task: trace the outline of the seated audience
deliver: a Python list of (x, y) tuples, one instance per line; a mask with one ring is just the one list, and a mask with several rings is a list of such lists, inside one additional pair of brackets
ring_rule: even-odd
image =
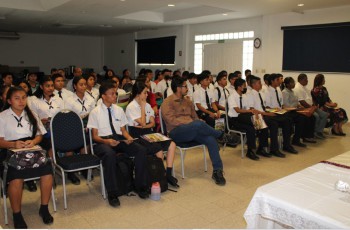
[(7, 73), (3, 73), (2, 76), (3, 85), (5, 86), (9, 86), (9, 87), (13, 86), (13, 74), (8, 72)]
[(230, 94), (227, 88), (226, 89), (227, 83), (227, 76), (223, 74), (219, 74), (222, 72), (220, 72), (217, 77), (216, 80), (217, 86), (214, 91), (214, 100), (216, 104), (219, 109), (225, 111), (226, 101), (228, 98)]
[(37, 80), (37, 74), (35, 73), (29, 73), (27, 77), (27, 79), (30, 85), (30, 88), (31, 94), (34, 94), (37, 89), (39, 88), (39, 84)]
[(84, 78), (86, 81), (86, 94), (95, 101), (95, 104), (99, 98), (99, 91), (96, 87), (95, 89), (95, 78), (93, 74), (88, 74), (90, 75), (85, 75)]
[[(74, 94), (70, 91), (64, 88), (64, 80), (63, 76), (58, 73), (56, 73), (51, 76), (51, 77), (54, 83), (54, 89), (55, 89), (53, 93), (56, 95), (64, 101), (65, 101)], [(73, 93), (74, 91), (74, 86), (73, 88)]]
[(239, 78), (237, 74), (238, 73), (230, 73), (228, 77), (229, 82), (226, 87), (226, 88), (229, 92), (231, 94), (235, 91), (234, 86), (234, 84), (235, 80)]

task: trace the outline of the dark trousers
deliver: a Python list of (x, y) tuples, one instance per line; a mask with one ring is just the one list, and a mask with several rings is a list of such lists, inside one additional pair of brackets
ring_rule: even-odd
[(264, 116), (264, 119), (266, 123), (269, 127), (271, 143), (270, 147), (271, 151), (275, 151), (278, 150), (278, 128), (280, 127), (282, 128), (283, 142), (283, 147), (289, 147), (291, 143), (290, 144), (291, 128), (291, 122), (289, 118), (283, 115), (278, 115), (274, 116)]
[(139, 144), (134, 142), (128, 145), (124, 142), (120, 142), (117, 146), (113, 147), (109, 145), (103, 144), (97, 144), (94, 148), (94, 153), (102, 160), (102, 164), (104, 169), (104, 179), (107, 192), (112, 192), (116, 191), (117, 187), (117, 178), (116, 174), (117, 170), (117, 161), (116, 163), (117, 158), (116, 153), (119, 152), (125, 153), (129, 156), (133, 156), (135, 165), (135, 186), (137, 190), (142, 189), (146, 187), (148, 183), (148, 174), (146, 166), (146, 149)]
[(301, 137), (304, 138), (312, 138), (314, 137), (314, 133), (315, 129), (316, 120), (315, 116), (306, 117), (305, 115), (306, 120), (305, 118), (305, 121), (304, 132), (303, 132)]
[[(210, 127), (215, 128), (215, 119), (211, 117), (207, 114), (199, 110), (197, 111), (196, 112), (199, 118), (204, 120)], [(216, 112), (212, 109), (207, 109), (210, 111), (214, 113)], [(225, 117), (222, 113), (221, 118), (225, 118)]]
[(239, 114), (239, 116), (235, 118), (230, 118), (229, 120), (229, 124), (232, 129), (240, 131), (245, 132), (247, 137), (247, 143), (248, 149), (256, 149), (256, 136), (258, 136), (259, 140), (259, 149), (263, 148), (268, 146), (268, 129), (256, 130), (255, 129), (251, 120), (251, 118), (252, 114)]
[(302, 133), (303, 133), (307, 118), (305, 117), (307, 116), (302, 115), (297, 112), (293, 111), (286, 113), (286, 115), (291, 121), (295, 125), (295, 129), (293, 137), (293, 142), (300, 142), (300, 138), (302, 137)]

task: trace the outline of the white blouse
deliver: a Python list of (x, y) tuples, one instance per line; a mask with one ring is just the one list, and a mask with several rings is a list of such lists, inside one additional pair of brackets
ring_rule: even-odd
[(40, 119), (49, 118), (53, 117), (55, 114), (64, 109), (64, 103), (62, 99), (57, 96), (59, 95), (55, 95), (53, 98), (52, 96), (48, 102), (45, 98), (38, 98), (32, 101), (29, 105), (33, 112), (34, 111), (38, 115)]
[(76, 113), (81, 117), (83, 118), (87, 116), (95, 107), (95, 101), (89, 96), (85, 94), (85, 95), (82, 101), (76, 94), (74, 94), (66, 100), (65, 105), (65, 109), (68, 109)]
[[(126, 109), (126, 116), (128, 121), (128, 125), (131, 126), (139, 126), (139, 123), (135, 120), (141, 118), (141, 107), (136, 100), (132, 100), (134, 101), (130, 102)], [(151, 107), (150, 104), (146, 103), (145, 111), (146, 119), (146, 123), (149, 123), (150, 121), (150, 117), (155, 117), (154, 111)]]

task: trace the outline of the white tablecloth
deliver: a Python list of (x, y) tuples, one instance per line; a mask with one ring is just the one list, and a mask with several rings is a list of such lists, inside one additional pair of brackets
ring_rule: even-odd
[[(311, 229), (322, 228), (350, 228), (350, 193), (345, 193), (335, 190), (335, 183), (340, 180), (350, 183), (350, 169), (329, 164), (319, 163), (310, 167), (286, 177), (258, 188), (249, 205), (244, 215), (248, 228), (307, 228)], [(350, 159), (350, 152), (341, 155), (336, 159)], [(342, 162), (334, 161), (338, 164)]]

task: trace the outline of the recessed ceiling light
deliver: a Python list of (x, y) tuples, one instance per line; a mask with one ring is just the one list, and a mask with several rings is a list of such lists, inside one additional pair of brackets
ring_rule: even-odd
[(168, 4), (169, 7), (174, 7), (176, 5), (172, 4)]
[(120, 0), (121, 2), (125, 2), (125, 0)]
[(84, 14), (88, 13), (84, 10), (80, 11), (80, 13)]
[(221, 14), (224, 16), (225, 16), (229, 15), (226, 13)]
[(305, 5), (301, 3), (301, 4), (296, 5), (300, 7), (304, 6)]

